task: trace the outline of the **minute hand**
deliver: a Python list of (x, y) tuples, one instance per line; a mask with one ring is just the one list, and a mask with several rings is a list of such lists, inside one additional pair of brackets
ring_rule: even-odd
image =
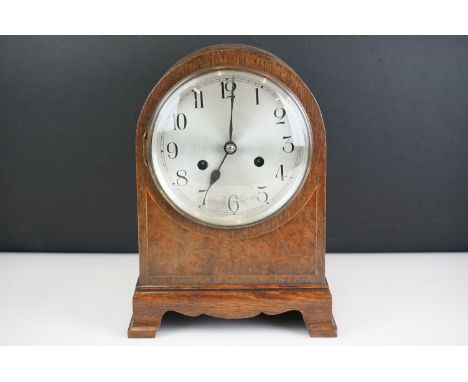
[[(229, 141), (232, 142), (233, 128), (233, 118), (232, 120), (233, 114), (233, 108), (235, 95), (234, 94), (234, 87), (231, 94), (231, 109), (230, 118), (229, 135)], [(234, 85), (234, 82), (233, 83)]]

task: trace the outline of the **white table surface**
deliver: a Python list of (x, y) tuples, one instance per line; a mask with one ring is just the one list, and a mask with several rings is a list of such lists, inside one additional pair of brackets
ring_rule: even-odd
[(333, 297), (333, 309), (338, 328), (338, 339), (314, 339), (309, 337), (300, 316), (294, 313), (241, 320), (227, 320), (205, 317), (191, 318), (172, 313), (166, 315), (155, 339), (127, 339), (126, 332), (131, 314), (131, 300), (138, 272), (138, 259), (136, 254), (54, 254), (0, 253), (0, 345), (204, 345), (208, 344), (225, 345), (336, 345), (468, 345), (468, 253), (334, 254), (326, 255), (327, 275)]

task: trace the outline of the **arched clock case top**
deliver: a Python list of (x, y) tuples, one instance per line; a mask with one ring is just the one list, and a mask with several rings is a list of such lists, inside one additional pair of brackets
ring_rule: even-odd
[[(336, 336), (336, 329), (331, 310), (331, 296), (325, 276), (324, 262), (325, 250), (326, 156), (325, 130), (319, 106), (307, 86), (291, 68), (277, 57), (263, 50), (243, 45), (218, 45), (199, 50), (183, 58), (167, 71), (150, 93), (141, 112), (136, 131), (136, 163), (140, 275), (133, 301), (133, 316), (128, 333), (130, 337), (143, 337), (154, 336), (165, 311), (173, 310), (188, 315), (206, 314), (227, 318), (250, 317), (261, 312), (276, 314), (289, 310), (300, 310), (312, 336)], [(171, 89), (186, 78), (214, 69), (235, 69), (254, 72), (275, 79), (291, 91), (299, 101), (306, 113), (312, 138), (310, 165), (301, 187), (292, 200), (272, 216), (254, 224), (238, 228), (213, 227), (196, 221), (177, 210), (158, 186), (149, 167), (149, 144), (148, 137), (153, 119), (160, 103)]]

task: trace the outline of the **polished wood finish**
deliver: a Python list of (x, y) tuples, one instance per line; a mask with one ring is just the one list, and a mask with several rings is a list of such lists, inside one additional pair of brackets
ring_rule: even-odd
[[(182, 59), (167, 72), (150, 93), (141, 112), (136, 133), (136, 160), (140, 275), (133, 301), (133, 317), (129, 330), (129, 337), (143, 337), (154, 336), (165, 311), (175, 311), (192, 316), (202, 313), (225, 318), (251, 317), (260, 313), (276, 314), (289, 310), (300, 310), (311, 335), (336, 336), (336, 329), (331, 311), (331, 296), (325, 276), (324, 261), (325, 250), (326, 154), (325, 131), (320, 110), (311, 92), (293, 70), (282, 61), (268, 52), (244, 45), (220, 45), (199, 50)], [(301, 189), (291, 203), (268, 220), (248, 227), (227, 229), (210, 227), (194, 221), (175, 210), (166, 199), (153, 180), (148, 165), (148, 143), (146, 139), (153, 117), (160, 101), (175, 84), (196, 72), (201, 72), (217, 68), (225, 68), (255, 71), (279, 80), (295, 94), (302, 104), (309, 118), (313, 139), (311, 166)]]
[(168, 311), (175, 311), (188, 316), (197, 316), (203, 314), (222, 318), (237, 319), (253, 317), (263, 313), (273, 315), (295, 310), (300, 311), (311, 337), (336, 337), (336, 328), (331, 311), (331, 295), (328, 289), (306, 288), (237, 289), (172, 290), (155, 288), (151, 290), (136, 290), (134, 300), (134, 316), (128, 331), (128, 337), (136, 338), (154, 337), (160, 326), (163, 315)]

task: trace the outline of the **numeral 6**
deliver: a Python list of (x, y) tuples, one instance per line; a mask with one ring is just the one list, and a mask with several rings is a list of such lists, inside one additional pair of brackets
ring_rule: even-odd
[(234, 214), (238, 211), (239, 208), (239, 204), (237, 195), (231, 195), (228, 200), (228, 207), (230, 211)]

